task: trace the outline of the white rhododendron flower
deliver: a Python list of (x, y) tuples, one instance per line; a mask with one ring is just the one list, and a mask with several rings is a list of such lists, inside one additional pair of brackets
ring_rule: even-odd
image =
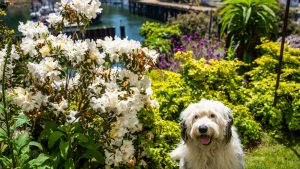
[(62, 23), (63, 21), (65, 26), (66, 25), (69, 23), (67, 21), (63, 19), (63, 18), (60, 14), (54, 13), (50, 13), (48, 16), (47, 22), (48, 22), (50, 27), (57, 28), (58, 24)]
[(99, 64), (97, 65), (101, 65), (105, 62), (104, 57), (105, 59), (105, 54), (101, 53), (100, 52), (95, 41), (87, 41), (89, 49), (88, 57), (91, 61), (95, 61)]
[(23, 111), (28, 112), (34, 110), (35, 108), (38, 109), (42, 105), (44, 98), (44, 97), (40, 91), (39, 91), (35, 93), (32, 92), (28, 89), (26, 89), (19, 87), (15, 88), (9, 94), (11, 97), (12, 95), (12, 104), (14, 104), (22, 108)]
[(109, 54), (110, 58), (111, 61), (115, 61), (118, 62), (119, 60), (119, 54), (123, 53), (124, 54), (130, 54), (134, 51), (141, 48), (141, 46), (140, 42), (132, 40), (128, 40), (127, 38), (123, 39), (116, 37), (115, 37), (114, 41), (112, 37), (107, 37), (103, 40), (98, 40), (97, 43), (99, 47), (102, 47), (105, 52), (105, 53)]
[(101, 3), (99, 0), (61, 0), (61, 5), (63, 8), (67, 6), (76, 11), (79, 15), (83, 15), (89, 19), (95, 19), (97, 16), (97, 14), (101, 13), (102, 9), (101, 7), (100, 9)]
[(78, 111), (70, 110), (68, 115), (67, 116), (67, 122), (66, 123), (68, 124), (76, 122), (80, 119), (76, 118), (76, 116), (78, 113)]
[(38, 22), (28, 21), (24, 24), (23, 22), (20, 22), (20, 24), (18, 28), (19, 31), (26, 37), (30, 38), (39, 37), (44, 34), (48, 34), (49, 32), (47, 25), (46, 27), (42, 22)]
[(39, 51), (41, 53), (42, 57), (43, 57), (47, 56), (50, 52), (50, 47), (49, 49), (48, 45), (46, 45), (42, 47)]
[(55, 61), (54, 58), (49, 57), (45, 57), (41, 62), (37, 64), (38, 63), (33, 63), (29, 62), (27, 65), (28, 69), (32, 76), (34, 78), (37, 80), (41, 80), (43, 83), (45, 79), (47, 77), (51, 78), (49, 79), (51, 80), (55, 80), (59, 79), (60, 72), (56, 69), (60, 69), (60, 64), (59, 66), (58, 61)]
[(29, 54), (31, 56), (37, 55), (37, 50), (35, 49), (37, 44), (37, 42), (31, 38), (27, 37), (23, 38), (21, 43), (20, 45), (21, 49), (24, 53), (25, 55)]
[(50, 105), (54, 108), (56, 116), (57, 116), (61, 113), (64, 113), (65, 111), (68, 107), (67, 99), (66, 101), (63, 97), (62, 100), (58, 103), (51, 103)]
[[(16, 50), (16, 46), (14, 45), (12, 45), (11, 52), (11, 56), (10, 56), (12, 60), (19, 60), (20, 59), (20, 55), (19, 54)], [(6, 46), (7, 48), (7, 45)]]
[(51, 35), (47, 37), (47, 41), (51, 42), (51, 43), (53, 47), (54, 48), (58, 48), (63, 50), (65, 50), (63, 49), (68, 50), (68, 45), (70, 48), (73, 44), (73, 40), (71, 38), (64, 34), (60, 34), (56, 36)]
[(123, 161), (128, 161), (134, 156), (134, 152), (135, 150), (133, 144), (134, 143), (130, 140), (123, 140), (123, 144), (120, 148), (121, 151), (123, 155), (122, 158)]
[(156, 50), (151, 50), (147, 48), (142, 48), (143, 52), (145, 52), (145, 54), (151, 57), (154, 62), (155, 63), (159, 55), (159, 52), (158, 54)]

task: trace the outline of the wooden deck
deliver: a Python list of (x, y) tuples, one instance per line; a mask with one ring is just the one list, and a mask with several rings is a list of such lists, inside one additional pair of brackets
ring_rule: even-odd
[(190, 11), (199, 12), (201, 11), (208, 15), (209, 13), (217, 10), (217, 8), (216, 7), (189, 5), (191, 4), (183, 4), (166, 2), (162, 2), (158, 0), (129, 0), (129, 9), (131, 13), (141, 16), (145, 16), (145, 17), (161, 21), (166, 21), (171, 17), (177, 17), (178, 14), (188, 13)]
[(154, 6), (159, 6), (171, 8), (175, 9), (184, 10), (203, 11), (208, 11), (212, 10), (215, 11), (216, 9), (216, 7), (201, 6), (197, 6), (193, 5), (194, 6), (187, 4), (172, 3), (168, 2), (163, 2), (156, 0), (140, 0), (135, 2), (138, 2), (136, 3), (146, 4)]

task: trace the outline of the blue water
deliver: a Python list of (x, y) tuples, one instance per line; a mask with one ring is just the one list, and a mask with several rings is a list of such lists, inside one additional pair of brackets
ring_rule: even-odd
[(142, 39), (144, 38), (139, 35), (139, 30), (142, 24), (146, 22), (147, 21), (151, 21), (151, 19), (131, 14), (126, 6), (125, 7), (121, 7), (110, 5), (103, 5), (103, 11), (101, 15), (101, 19), (102, 23), (95, 26), (115, 26), (116, 28), (116, 35), (120, 36), (120, 25), (124, 25), (125, 27), (125, 33), (128, 38), (140, 41), (144, 40)]
[[(103, 4), (102, 6), (103, 10), (101, 16), (101, 18), (102, 22), (96, 25), (90, 26), (93, 27), (109, 27), (114, 26), (116, 29), (116, 35), (120, 37), (120, 25), (124, 25), (125, 27), (125, 32), (126, 36), (130, 39), (141, 41), (145, 40), (139, 35), (139, 31), (140, 27), (143, 23), (147, 21), (151, 21), (151, 19), (131, 14), (130, 14), (127, 6), (121, 7), (122, 6), (108, 5)], [(4, 18), (2, 18), (7, 25), (11, 28), (17, 30), (20, 21), (25, 22), (25, 21), (30, 19), (30, 6), (29, 4), (25, 4), (23, 5), (13, 6), (9, 7), (7, 11), (8, 15)]]

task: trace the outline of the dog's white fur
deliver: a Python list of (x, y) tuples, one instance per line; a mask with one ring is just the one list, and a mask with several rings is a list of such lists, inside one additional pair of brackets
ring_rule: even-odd
[[(238, 137), (237, 131), (234, 126), (230, 127), (232, 135), (229, 141), (230, 142), (226, 142), (226, 126), (230, 118), (228, 115), (231, 111), (230, 109), (218, 101), (212, 101), (203, 99), (199, 102), (194, 104), (189, 105), (180, 115), (180, 119), (186, 128), (186, 141), (179, 144), (177, 148), (171, 152), (171, 156), (172, 160), (179, 162), (180, 169), (244, 169), (244, 160), (242, 146)], [(211, 136), (211, 141), (209, 145), (205, 145), (201, 144), (200, 139), (199, 125), (206, 125), (208, 128), (206, 135)]]

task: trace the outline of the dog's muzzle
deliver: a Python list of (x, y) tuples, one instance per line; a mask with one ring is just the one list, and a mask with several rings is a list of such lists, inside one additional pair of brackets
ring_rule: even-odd
[(208, 130), (208, 127), (205, 125), (200, 125), (198, 129), (200, 134), (200, 143), (203, 145), (209, 145), (211, 142), (211, 136), (210, 136), (206, 134)]

